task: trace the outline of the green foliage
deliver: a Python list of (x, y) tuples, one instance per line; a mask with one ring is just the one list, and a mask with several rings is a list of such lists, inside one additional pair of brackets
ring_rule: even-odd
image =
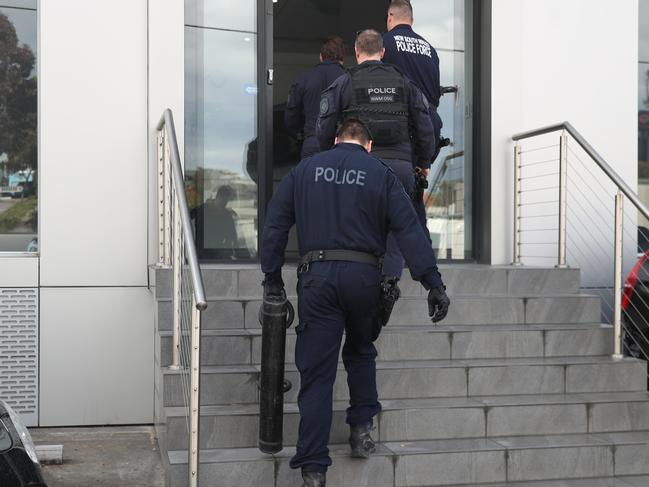
[(7, 163), (7, 170), (11, 172), (28, 167), (36, 170), (37, 162), (37, 78), (32, 75), (35, 65), (36, 59), (35, 55), (29, 46), (19, 44), (15, 27), (6, 15), (0, 13), (0, 154), (6, 154), (8, 158)]
[(0, 233), (6, 233), (22, 225), (30, 227), (34, 224), (31, 220), (36, 218), (37, 204), (37, 198), (34, 196), (21, 200), (4, 212), (0, 213)]

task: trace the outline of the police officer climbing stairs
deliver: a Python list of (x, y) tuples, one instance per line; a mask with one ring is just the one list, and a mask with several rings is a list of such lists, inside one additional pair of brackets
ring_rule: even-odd
[[(387, 141), (397, 141), (405, 127), (403, 114), (386, 113), (386, 119), (395, 121), (393, 130), (388, 123), (370, 124), (372, 131), (358, 118), (366, 114), (357, 105), (368, 102), (367, 97), (379, 97), (377, 105), (384, 107), (386, 97), (401, 101), (403, 110), (413, 102), (422, 103), (421, 97), (404, 81), (389, 78), (397, 71), (378, 69), (377, 73), (386, 80), (381, 93), (346, 93), (348, 104), (342, 103), (340, 94), (331, 95), (332, 110), (352, 110), (337, 132), (334, 148), (305, 159), (283, 179), (269, 206), (262, 238), (261, 263), (264, 274), (264, 301), (283, 301), (285, 294), (281, 271), (290, 228), (296, 224), (301, 258), (297, 290), (299, 322), (296, 328), (297, 337), (295, 359), (300, 376), (298, 403), (301, 418), (296, 453), (289, 464), (293, 469), (301, 469), (304, 487), (325, 487), (326, 470), (332, 463), (327, 446), (332, 422), (333, 389), (341, 344), (344, 338), (342, 357), (347, 376), (350, 399), (346, 421), (350, 427), (351, 456), (367, 459), (376, 448), (371, 435), (374, 416), (380, 412), (376, 382), (376, 349), (373, 342), (381, 325), (377, 310), (380, 303), (382, 278), (381, 261), (390, 233), (406, 258), (412, 277), (428, 290), (429, 315), (434, 323), (442, 320), (448, 312), (449, 303), (433, 251), (419, 223), (410, 198), (397, 176), (385, 162), (371, 155), (374, 131)], [(328, 132), (329, 107), (324, 107), (321, 126)], [(429, 136), (431, 131), (430, 120), (424, 112), (427, 122), (422, 130)], [(431, 145), (420, 141), (420, 149), (426, 156)], [(340, 90), (340, 80), (334, 84), (334, 90)]]

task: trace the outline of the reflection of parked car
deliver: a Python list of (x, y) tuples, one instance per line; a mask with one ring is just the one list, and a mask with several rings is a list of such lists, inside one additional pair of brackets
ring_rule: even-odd
[(22, 486), (41, 487), (47, 487), (45, 483), (30, 434), (17, 414), (4, 402), (0, 400), (0, 484), (4, 487), (18, 487)]
[(13, 198), (27, 197), (34, 193), (34, 182), (33, 184), (34, 171), (29, 169), (27, 170), (21, 170), (8, 176), (8, 185), (0, 188), (0, 196), (9, 196)]
[(625, 281), (622, 303), (624, 330), (624, 347), (627, 354), (638, 358), (647, 359), (649, 354), (649, 249), (642, 254)]

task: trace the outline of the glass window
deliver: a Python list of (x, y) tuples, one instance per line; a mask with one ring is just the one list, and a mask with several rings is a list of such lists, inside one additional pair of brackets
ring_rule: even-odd
[(440, 61), (440, 81), (442, 86), (456, 86), (459, 91), (442, 96), (438, 112), (443, 122), (442, 137), (449, 139), (450, 145), (442, 149), (431, 169), (429, 177), (429, 187), (424, 197), (427, 211), (427, 223), (434, 246), (440, 259), (470, 259), (472, 255), (472, 174), (470, 134), (471, 120), (472, 88), (470, 78), (471, 70), (467, 63), (470, 58), (465, 51), (465, 45), (471, 45), (464, 38), (471, 33), (471, 0), (448, 0), (432, 2), (424, 0), (412, 0), (414, 15), (414, 30), (429, 41), (437, 51)]
[(639, 61), (649, 63), (649, 0), (640, 0), (639, 11), (640, 18), (639, 27), (639, 33), (640, 37), (639, 46)]
[[(641, 198), (645, 203), (649, 203), (649, 0), (640, 0), (639, 19), (639, 45), (638, 86), (638, 191)], [(649, 222), (640, 216), (640, 225), (645, 228), (645, 233), (649, 233)]]
[(185, 157), (188, 198), (196, 224), (199, 252), (201, 259), (255, 259), (257, 254), (257, 161), (256, 138), (257, 119), (256, 34), (186, 26), (185, 42)]
[(191, 26), (195, 26), (212, 28), (253, 32), (257, 32), (256, 0), (185, 0), (185, 24)]
[[(20, 6), (24, 8), (0, 7), (0, 252), (34, 252), (38, 251), (37, 234), (37, 172), (38, 168), (37, 145), (37, 68), (36, 59), (37, 37), (37, 11), (28, 8), (36, 2), (8, 2), (0, 0), (0, 5)], [(1, 66), (6, 61), (7, 67)]]

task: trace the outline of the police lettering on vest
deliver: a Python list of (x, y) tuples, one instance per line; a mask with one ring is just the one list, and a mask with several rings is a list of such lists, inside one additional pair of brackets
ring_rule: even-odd
[(354, 185), (363, 186), (365, 185), (366, 171), (352, 169), (348, 170), (344, 170), (329, 168), (319, 166), (315, 168), (315, 182), (320, 183), (324, 182), (339, 185)]
[(397, 87), (391, 88), (368, 88), (369, 103), (395, 103), (395, 95), (397, 95)]

